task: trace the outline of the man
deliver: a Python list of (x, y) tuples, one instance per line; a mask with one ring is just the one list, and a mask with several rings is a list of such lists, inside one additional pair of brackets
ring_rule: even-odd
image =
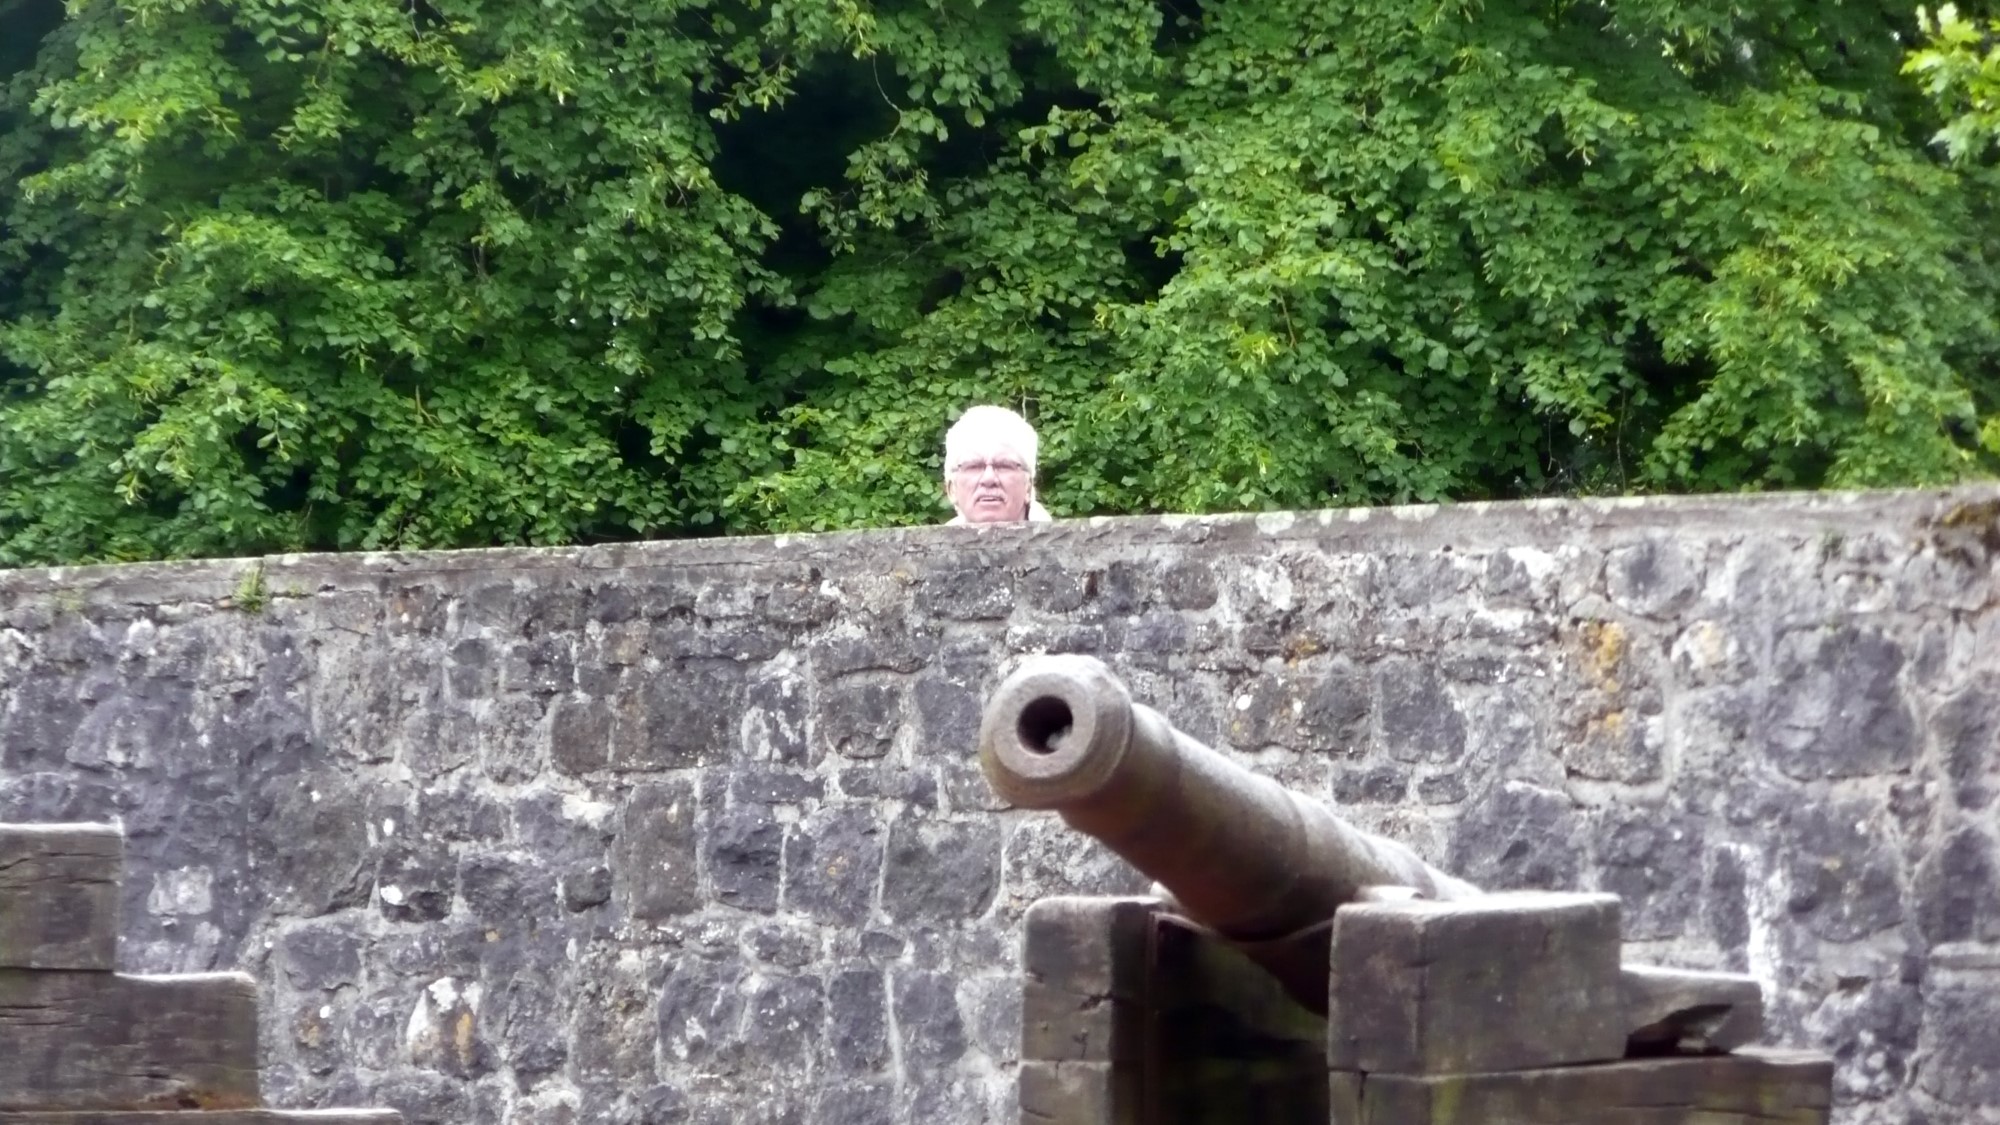
[(948, 430), (945, 441), (944, 492), (957, 513), (949, 525), (1050, 521), (1051, 517), (1035, 499), (1034, 478), (1039, 441), (1033, 428), (1019, 414), (999, 406), (971, 406)]

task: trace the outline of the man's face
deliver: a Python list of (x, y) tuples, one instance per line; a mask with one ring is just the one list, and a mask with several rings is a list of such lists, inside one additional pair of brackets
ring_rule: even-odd
[(970, 524), (1018, 521), (1026, 519), (1030, 480), (1025, 459), (1009, 445), (995, 444), (978, 446), (967, 452), (959, 463), (949, 467), (946, 485), (947, 496), (961, 517)]

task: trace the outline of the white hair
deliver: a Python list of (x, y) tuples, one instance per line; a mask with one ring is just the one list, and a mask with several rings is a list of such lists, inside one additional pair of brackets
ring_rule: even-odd
[(1031, 480), (1035, 474), (1039, 442), (1034, 428), (1016, 412), (1000, 406), (976, 405), (967, 409), (946, 433), (944, 469), (947, 477), (953, 468), (974, 456), (971, 450), (992, 445), (1005, 445), (1021, 455)]

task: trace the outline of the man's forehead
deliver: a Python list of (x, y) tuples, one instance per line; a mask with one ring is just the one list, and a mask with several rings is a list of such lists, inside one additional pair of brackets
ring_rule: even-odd
[(980, 437), (966, 442), (960, 447), (955, 463), (963, 463), (970, 460), (1008, 458), (1025, 463), (1026, 459), (1024, 455), (1013, 443), (994, 437)]

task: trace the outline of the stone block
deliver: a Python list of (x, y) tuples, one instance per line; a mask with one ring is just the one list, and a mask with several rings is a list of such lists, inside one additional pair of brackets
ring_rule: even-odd
[(1014, 598), (1013, 575), (1004, 568), (975, 564), (947, 567), (924, 577), (918, 603), (935, 616), (953, 621), (968, 621), (1002, 619), (1011, 611)]
[(613, 769), (639, 771), (681, 769), (723, 759), (738, 742), (746, 688), (744, 670), (730, 659), (683, 659), (644, 678), (636, 691), (629, 691), (616, 705), (611, 732), (610, 765)]
[(1873, 776), (1907, 770), (1918, 755), (1923, 738), (1900, 675), (1907, 660), (1902, 642), (1874, 629), (1842, 623), (1833, 626), (1801, 629), (1779, 636), (1773, 658), (1779, 683), (1773, 693), (1767, 750), (1778, 770), (1798, 780)]
[(1521, 1070), (1622, 1058), (1626, 1042), (1625, 1003), (1619, 965), (1619, 906), (1615, 896), (1524, 892), (1450, 902), (1416, 901), (1352, 904), (1337, 911), (1333, 932), (1329, 997), (1328, 1060), (1332, 1068), (1369, 1073), (1440, 1074)]
[(1452, 831), (1452, 840), (1443, 869), (1481, 888), (1575, 886), (1581, 879), (1583, 854), (1576, 842), (1589, 838), (1589, 826), (1566, 794), (1520, 781), (1509, 781), (1493, 787), (1464, 810)]
[(1577, 1125), (1824, 1125), (1830, 1113), (1832, 1061), (1824, 1056), (1775, 1051), (1695, 1058), (1629, 1060), (1594, 1066), (1451, 1075), (1370, 1075), (1364, 1080), (1358, 1119), (1342, 1120), (1337, 1107), (1333, 1125)]
[(905, 690), (899, 682), (887, 679), (875, 681), (854, 678), (828, 688), (823, 694), (818, 720), (819, 728), (831, 750), (844, 757), (858, 759), (877, 759), (889, 753), (907, 717)]
[(697, 828), (698, 797), (694, 787), (682, 778), (637, 785), (627, 799), (613, 864), (613, 885), (631, 919), (643, 922), (658, 922), (694, 911), (701, 903), (698, 860), (700, 838)]
[(97, 972), (0, 969), (0, 1110), (231, 1109), (255, 1107), (259, 1102), (257, 1009), (254, 982), (246, 974), (222, 973), (143, 977)]
[(768, 913), (777, 909), (785, 831), (769, 806), (741, 805), (735, 808), (715, 810), (702, 840), (714, 900), (739, 909)]
[(114, 968), (118, 933), (119, 887), (123, 852), (121, 831), (110, 825), (67, 824), (63, 825), (0, 825), (0, 967), (107, 971)]
[(785, 838), (785, 866), (790, 875), (784, 891), (787, 905), (818, 920), (855, 928), (867, 922), (882, 868), (884, 845), (880, 825), (867, 808), (847, 804), (820, 808), (803, 819), (801, 828)]
[(834, 1067), (844, 1073), (871, 1073), (881, 1069), (892, 1059), (888, 1037), (886, 986), (883, 975), (878, 969), (852, 968), (835, 973), (828, 983), (827, 994), (831, 1019), (828, 1041), (828, 1055)]
[(920, 971), (898, 971), (892, 975), (891, 995), (903, 1066), (932, 1073), (950, 1068), (964, 1057), (967, 1045), (964, 1023), (956, 995), (958, 979), (955, 974)]
[[(814, 975), (759, 972), (744, 984), (743, 1044), (750, 1057), (805, 1059), (823, 1057), (826, 1051), (820, 1032), (827, 1019), (826, 993), (821, 981)], [(916, 1066), (915, 1053), (907, 1055)]]
[(1958, 946), (1936, 950), (1933, 970), (1924, 982), (1921, 1003), (1921, 1065), (1913, 1084), (1927, 1095), (1946, 1105), (1965, 1107), (2000, 1105), (2000, 955), (1985, 947)]
[(1763, 1031), (1763, 992), (1757, 978), (1743, 974), (1684, 970), (1651, 966), (1625, 965), (1621, 972), (1626, 1010), (1629, 1053), (1672, 1052), (1690, 1053), (1725, 1052), (1754, 1042)]
[(980, 917), (986, 912), (998, 891), (1001, 871), (1001, 834), (993, 818), (955, 820), (908, 815), (897, 818), (888, 831), (881, 896), (883, 912), (899, 923), (951, 923)]
[(1426, 661), (1386, 661), (1377, 668), (1376, 690), (1380, 703), (1383, 749), (1392, 760), (1407, 764), (1449, 765), (1460, 760), (1466, 751), (1467, 733), (1466, 721), (1432, 664)]

